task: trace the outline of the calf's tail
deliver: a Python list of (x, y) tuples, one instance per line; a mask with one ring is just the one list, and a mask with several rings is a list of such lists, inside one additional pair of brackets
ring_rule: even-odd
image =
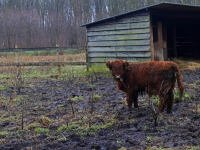
[(176, 75), (178, 84), (178, 87), (180, 92), (179, 99), (181, 99), (183, 95), (184, 88), (182, 83), (182, 79), (180, 71), (178, 71)]

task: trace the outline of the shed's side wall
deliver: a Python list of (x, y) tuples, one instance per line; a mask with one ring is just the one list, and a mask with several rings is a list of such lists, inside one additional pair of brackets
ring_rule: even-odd
[(90, 27), (87, 27), (88, 54), (89, 62), (92, 63), (103, 63), (111, 60), (120, 59), (124, 59), (130, 62), (143, 61), (151, 60), (151, 55), (150, 32), (150, 20), (148, 12), (140, 12), (136, 14), (128, 15), (122, 18), (110, 20), (100, 24), (94, 25)]

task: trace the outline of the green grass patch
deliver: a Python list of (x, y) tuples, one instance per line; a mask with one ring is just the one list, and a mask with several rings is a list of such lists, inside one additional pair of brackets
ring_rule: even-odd
[(90, 76), (94, 77), (98, 75), (105, 77), (111, 77), (111, 74), (109, 68), (107, 68), (106, 63), (101, 63), (103, 64), (95, 64), (89, 67), (89, 71), (82, 72), (84, 73), (81, 75), (86, 76)]
[(84, 132), (80, 131), (79, 131), (75, 133), (81, 137), (84, 137), (85, 136)]
[(58, 141), (66, 141), (68, 139), (65, 137), (61, 137), (63, 138), (59, 138)]
[(101, 63), (103, 64), (96, 64), (92, 65), (89, 69), (92, 71), (97, 72), (109, 72), (110, 71), (108, 67), (107, 69), (106, 63)]
[(83, 101), (83, 97), (80, 95), (78, 96), (73, 97), (75, 98), (71, 98), (72, 101), (77, 104), (78, 102)]
[(40, 124), (36, 122), (30, 124), (26, 127), (29, 129), (39, 128)]
[(154, 139), (155, 138), (151, 136), (147, 136), (146, 138), (146, 142), (149, 143), (151, 143)]
[(138, 63), (140, 63), (150, 61), (152, 60), (150, 59), (141, 59), (136, 61)]
[(6, 85), (2, 87), (0, 87), (0, 91), (8, 91), (9, 90), (9, 86), (8, 88)]
[(101, 126), (95, 125), (96, 126), (88, 127), (84, 130), (90, 135), (92, 135), (98, 132), (101, 128)]
[[(68, 66), (61, 66), (61, 76), (59, 76), (58, 70), (58, 66), (32, 66), (22, 67), (21, 70), (21, 74), (22, 78), (32, 79), (33, 78), (51, 78), (56, 76), (59, 78), (68, 79), (72, 79), (78, 77), (83, 77), (92, 75), (95, 79), (96, 75), (106, 76), (105, 77), (111, 76), (111, 74), (109, 70), (106, 66), (105, 64), (96, 64), (98, 65), (94, 65), (89, 68), (89, 71), (87, 71), (87, 67), (85, 65), (77, 66), (70, 65)], [(1, 74), (0, 73), (0, 78), (2, 79), (9, 80), (7, 81), (15, 80), (16, 75), (17, 67), (11, 68), (7, 67), (9, 68)], [(0, 87), (0, 90), (6, 90), (6, 87), (2, 87), (4, 86)]]
[(152, 95), (151, 98), (155, 103), (156, 101), (156, 103), (158, 106), (160, 102), (159, 97), (158, 95)]
[(61, 108), (66, 106), (63, 104), (59, 105), (56, 107)]
[(114, 119), (109, 119), (105, 121), (106, 123), (105, 124), (100, 127), (102, 128), (106, 128), (111, 129), (116, 122), (116, 120)]
[(0, 131), (0, 135), (6, 136), (7, 134), (8, 136), (8, 132), (6, 131)]
[[(22, 70), (22, 74), (24, 78), (48, 78), (48, 77), (50, 78), (54, 76), (58, 76), (59, 78), (58, 73), (59, 75), (58, 71), (58, 67), (57, 66), (54, 66), (50, 67), (26, 67)], [(65, 79), (77, 77), (83, 76), (86, 71), (86, 66), (65, 66), (61, 67), (61, 74), (60, 78), (65, 78)]]
[(71, 126), (70, 124), (66, 130), (66, 132), (72, 132), (79, 128), (79, 125), (77, 124), (71, 124)]
[(93, 94), (93, 99), (96, 100), (101, 99), (101, 96), (95, 94), (94, 96)]
[[(182, 98), (182, 100), (190, 100), (191, 99), (191, 95), (185, 92), (184, 91)], [(177, 100), (179, 99), (180, 92), (179, 91), (175, 91), (174, 94), (174, 99)]]
[[(191, 150), (199, 150), (200, 148), (200, 146), (189, 146), (184, 149)], [(183, 148), (184, 148), (184, 147), (183, 146)]]
[(36, 129), (35, 127), (35, 132), (38, 133), (47, 133), (48, 134), (49, 133), (49, 129), (45, 128), (41, 128), (37, 127)]
[(60, 132), (68, 128), (67, 125), (64, 124), (58, 128), (58, 132)]

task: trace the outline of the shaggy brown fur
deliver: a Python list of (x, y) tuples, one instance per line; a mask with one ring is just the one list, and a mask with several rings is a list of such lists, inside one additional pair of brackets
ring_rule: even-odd
[(149, 96), (154, 95), (158, 95), (160, 99), (159, 108), (160, 111), (163, 111), (167, 104), (167, 113), (171, 113), (174, 100), (173, 91), (175, 87), (176, 81), (177, 80), (180, 93), (180, 100), (182, 96), (184, 88), (183, 87), (181, 75), (177, 64), (173, 62), (167, 61), (160, 62), (154, 61), (147, 62), (143, 63), (128, 63), (127, 61), (123, 60), (113, 60), (115, 61), (110, 61), (106, 63), (107, 67), (112, 71), (112, 74), (117, 83), (118, 89), (126, 93), (127, 93), (127, 98), (126, 100), (129, 108), (133, 107), (132, 106), (133, 102), (136, 109), (138, 106), (138, 94), (142, 94), (145, 92), (147, 92)]

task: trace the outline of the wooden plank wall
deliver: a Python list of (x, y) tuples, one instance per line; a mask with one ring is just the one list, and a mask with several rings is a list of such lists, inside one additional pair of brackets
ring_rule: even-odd
[(90, 64), (93, 63), (104, 63), (111, 60), (120, 59), (124, 59), (130, 62), (143, 61), (151, 60), (151, 55), (150, 32), (150, 20), (149, 15), (146, 11), (142, 12), (136, 14), (128, 15), (122, 18), (110, 20), (100, 24), (90, 26), (87, 27), (88, 55), (89, 60)]

